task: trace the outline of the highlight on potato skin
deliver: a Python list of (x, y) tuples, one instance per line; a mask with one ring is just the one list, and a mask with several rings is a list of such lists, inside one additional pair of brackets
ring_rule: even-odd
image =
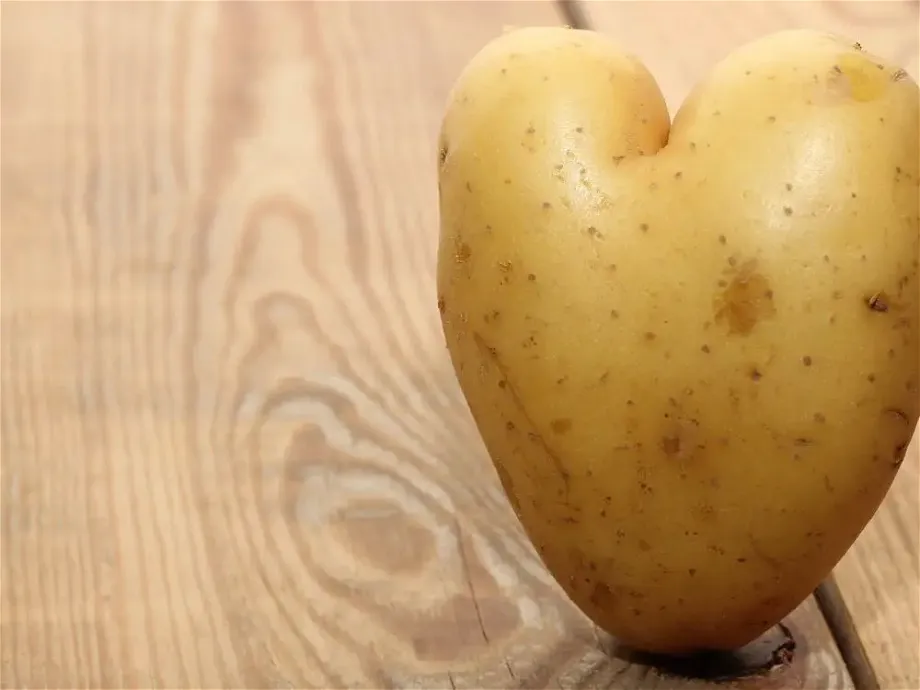
[(509, 500), (547, 567), (576, 604), (601, 627), (635, 649), (672, 654), (737, 648), (755, 639), (799, 605), (836, 564), (880, 505), (896, 473), (919, 417), (920, 315), (917, 84), (901, 70), (846, 38), (805, 30), (779, 32), (740, 47), (705, 75), (671, 122), (660, 88), (640, 60), (597, 33), (548, 27), (509, 30), (484, 47), (459, 75), (446, 108), (439, 141), (440, 237), (437, 264), (437, 303), (453, 368)]

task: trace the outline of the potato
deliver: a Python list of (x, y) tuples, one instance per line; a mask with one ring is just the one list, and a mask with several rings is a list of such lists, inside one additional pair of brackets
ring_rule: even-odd
[(766, 36), (729, 54), (692, 92), (671, 123), (660, 89), (639, 60), (595, 32), (533, 26), (502, 34), (473, 57), (455, 83), (442, 122), (439, 163), (440, 233), (437, 272), (438, 305), (453, 367), (499, 478), (527, 535), (571, 600), (601, 627), (635, 649), (674, 654), (738, 648), (759, 636), (802, 602), (841, 558), (884, 499), (917, 423), (920, 334), (917, 84), (899, 69), (848, 39), (801, 29)]

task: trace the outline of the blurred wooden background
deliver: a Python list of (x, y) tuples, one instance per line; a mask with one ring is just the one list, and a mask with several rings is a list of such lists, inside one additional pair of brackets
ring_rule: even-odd
[[(679, 687), (679, 681), (618, 657), (611, 642), (570, 605), (542, 568), (508, 507), (449, 369), (435, 309), (433, 275), (436, 232), (435, 136), (447, 91), (467, 59), (506, 25), (566, 23), (565, 7), (551, 2), (433, 2), (4, 3), (2, 9), (2, 247), (0, 381), (2, 385), (2, 566), (0, 570), (0, 686), (5, 687), (470, 687)], [(843, 655), (812, 598), (788, 620), (803, 644), (790, 669), (737, 685), (749, 688), (920, 688), (918, 665), (918, 459), (916, 439), (890, 497), (834, 575), (840, 599), (828, 603)], [(918, 76), (918, 2), (814, 2), (612, 2), (580, 4), (589, 23), (637, 52), (658, 77), (673, 111), (696, 78), (735, 45), (775, 28), (806, 26), (842, 31)]]

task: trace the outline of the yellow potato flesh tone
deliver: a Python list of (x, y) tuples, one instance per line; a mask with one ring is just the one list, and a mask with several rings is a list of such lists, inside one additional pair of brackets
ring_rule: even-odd
[(527, 28), (503, 34), (474, 57), (455, 85), (443, 121), (439, 173), (441, 232), (438, 262), (438, 303), (452, 363), (499, 477), (529, 538), (570, 598), (602, 627), (635, 649), (671, 653), (737, 648), (755, 638), (802, 602), (839, 560), (876, 510), (894, 477), (917, 421), (920, 327), (917, 86), (903, 72), (841, 38), (810, 31), (782, 32), (742, 47), (713, 70), (689, 97), (672, 124), (655, 80), (636, 59), (595, 33), (555, 28)]

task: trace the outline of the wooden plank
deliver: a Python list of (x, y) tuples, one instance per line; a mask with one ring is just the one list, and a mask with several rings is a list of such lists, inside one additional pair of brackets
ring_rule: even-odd
[[(709, 67), (737, 45), (770, 31), (794, 27), (809, 27), (847, 34), (866, 48), (901, 64), (916, 79), (920, 80), (920, 38), (917, 31), (920, 7), (914, 0), (891, 2), (746, 2), (724, 3), (698, 2), (591, 2), (581, 4), (592, 26), (637, 51), (658, 78), (673, 114), (691, 87)], [(885, 503), (835, 570), (834, 578), (859, 639), (849, 640), (854, 655), (863, 654), (871, 666), (876, 681), (882, 688), (919, 688), (920, 682), (920, 570), (918, 550), (920, 543), (920, 519), (918, 503), (918, 439), (916, 435)]]
[[(435, 136), (447, 90), (467, 59), (505, 25), (557, 23), (552, 4), (494, 3), (105, 3), (15, 4), (5, 8), (2, 29), (2, 345), (2, 563), (0, 567), (0, 672), (3, 687), (700, 687), (629, 661), (564, 598), (523, 536), (484, 453), (447, 361), (434, 307), (433, 265), (436, 236)], [(852, 684), (811, 600), (789, 619), (798, 639), (806, 643), (791, 665), (772, 675), (738, 683), (739, 688), (846, 688)]]

